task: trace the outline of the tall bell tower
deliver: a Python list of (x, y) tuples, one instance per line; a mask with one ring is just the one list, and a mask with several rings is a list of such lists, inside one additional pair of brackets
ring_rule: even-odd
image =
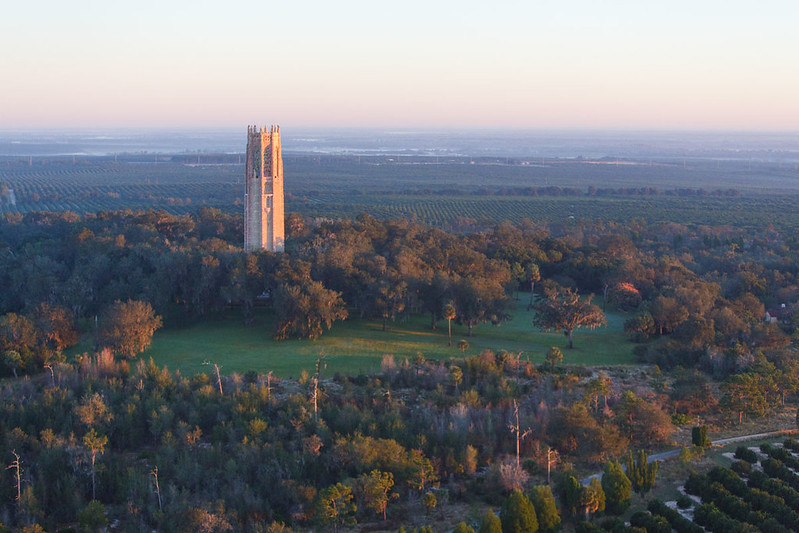
[(245, 253), (263, 249), (274, 252), (284, 252), (284, 200), (282, 155), (279, 126), (273, 126), (268, 130), (254, 126), (248, 126), (246, 157), (244, 242)]

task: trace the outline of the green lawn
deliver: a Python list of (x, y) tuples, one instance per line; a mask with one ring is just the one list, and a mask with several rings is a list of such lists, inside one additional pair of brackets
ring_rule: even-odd
[(458, 340), (467, 339), (470, 345), (465, 355), (475, 355), (486, 349), (522, 352), (522, 360), (540, 363), (550, 346), (560, 346), (565, 354), (564, 364), (606, 365), (633, 364), (632, 344), (623, 333), (624, 316), (608, 313), (608, 326), (591, 331), (580, 329), (574, 335), (575, 348), (568, 351), (565, 337), (561, 333), (536, 331), (531, 325), (533, 313), (522, 308), (513, 312), (514, 319), (496, 327), (483, 323), (474, 329), (472, 338), (466, 337), (466, 328), (453, 324), (453, 347), (447, 347), (447, 323), (441, 320), (436, 331), (429, 330), (429, 317), (419, 315), (406, 321), (389, 324), (388, 331), (382, 332), (380, 321), (350, 320), (336, 324), (315, 341), (274, 341), (271, 337), (273, 326), (271, 315), (260, 315), (255, 325), (247, 327), (238, 318), (200, 323), (186, 328), (165, 328), (155, 334), (151, 348), (141, 355), (145, 358), (152, 357), (156, 363), (189, 375), (211, 371), (203, 362), (209, 361), (221, 364), (222, 373), (256, 371), (263, 373), (271, 371), (280, 376), (297, 378), (303, 369), (311, 373), (320, 354), (326, 355), (327, 375), (337, 372), (352, 374), (378, 370), (384, 354), (393, 354), (398, 364), (406, 358), (412, 359), (419, 351), (428, 359), (460, 358), (463, 354), (456, 346)]

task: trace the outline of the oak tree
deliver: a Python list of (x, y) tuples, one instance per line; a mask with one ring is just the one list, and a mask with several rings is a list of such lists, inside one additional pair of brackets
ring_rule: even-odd
[(100, 345), (131, 359), (150, 346), (154, 332), (162, 326), (162, 319), (155, 312), (148, 302), (129, 300), (125, 302), (116, 301), (102, 313), (99, 322), (97, 336)]
[(582, 301), (577, 291), (569, 288), (556, 287), (547, 291), (546, 298), (532, 307), (537, 311), (533, 323), (544, 330), (561, 329), (568, 338), (568, 347), (573, 349), (573, 332), (580, 327), (585, 327), (592, 329), (606, 324), (606, 319), (604, 314), (598, 306), (591, 304), (591, 296)]
[(324, 329), (330, 329), (334, 321), (344, 319), (348, 316), (340, 293), (327, 289), (319, 281), (308, 281), (302, 284), (281, 285), (276, 291), (275, 300), (275, 308), (278, 318), (274, 335), (275, 339), (300, 338), (316, 339), (321, 335)]

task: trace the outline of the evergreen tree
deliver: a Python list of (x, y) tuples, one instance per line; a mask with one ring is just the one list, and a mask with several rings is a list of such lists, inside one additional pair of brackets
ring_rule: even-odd
[(482, 520), (479, 528), (478, 533), (502, 533), (502, 525), (500, 519), (493, 511), (489, 510), (484, 516)]
[(642, 496), (651, 490), (654, 486), (658, 467), (658, 463), (655, 461), (648, 463), (648, 457), (645, 451), (639, 450), (637, 458), (633, 458), (632, 450), (629, 453), (627, 459), (627, 475), (635, 492)]
[(573, 476), (569, 475), (566, 477), (562, 478), (559, 488), (562, 502), (566, 511), (573, 517), (576, 513), (582, 488), (579, 481)]
[(702, 426), (692, 427), (692, 445), (703, 448), (709, 448), (711, 445), (711, 441), (707, 434), (707, 426)]
[(548, 369), (552, 370), (563, 360), (564, 356), (562, 351), (557, 347), (552, 346), (548, 351), (545, 356), (545, 365)]
[(629, 479), (618, 461), (614, 461), (606, 464), (602, 478), (601, 484), (605, 493), (606, 501), (606, 511), (610, 514), (622, 514), (628, 507), (630, 503), (631, 491), (631, 483)]
[(520, 491), (516, 490), (506, 499), (502, 506), (500, 514), (500, 519), (503, 533), (533, 533), (537, 532), (539, 527), (535, 508), (528, 498)]
[(560, 524), (561, 519), (557, 509), (554, 497), (550, 486), (546, 485), (533, 487), (531, 494), (531, 500), (536, 511), (540, 531), (545, 532), (555, 531)]
[(357, 509), (356, 505), (352, 501), (353, 497), (351, 488), (341, 483), (337, 483), (321, 491), (318, 496), (316, 509), (318, 522), (323, 525), (333, 525), (335, 531), (337, 531), (339, 525), (351, 525), (355, 524), (355, 513)]
[(102, 503), (92, 499), (78, 514), (78, 523), (87, 531), (100, 531), (107, 523), (107, 519), (105, 515), (105, 508)]
[(605, 494), (598, 478), (593, 477), (588, 486), (581, 488), (579, 499), (579, 506), (585, 513), (586, 519), (588, 519), (591, 515), (605, 510)]
[(472, 527), (464, 522), (461, 522), (457, 524), (453, 530), (453, 533), (476, 533), (473, 527)]
[(390, 499), (399, 496), (391, 491), (394, 485), (393, 473), (389, 472), (383, 472), (379, 470), (373, 470), (368, 474), (363, 474), (358, 479), (361, 490), (367, 506), (386, 520), (386, 508)]

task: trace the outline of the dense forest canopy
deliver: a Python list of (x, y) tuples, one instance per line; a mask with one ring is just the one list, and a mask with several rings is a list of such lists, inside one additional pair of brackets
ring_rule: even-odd
[[(276, 337), (315, 337), (333, 322), (347, 316), (380, 318), (384, 323), (410, 313), (428, 313), (434, 328), (448, 303), (455, 307), (455, 321), (471, 329), (485, 322), (499, 323), (511, 317), (511, 296), (518, 291), (596, 295), (595, 302), (631, 314), (625, 328), (640, 345), (641, 359), (667, 367), (701, 365), (710, 371), (728, 373), (743, 364), (758, 349), (783, 348), (795, 329), (799, 286), (796, 257), (797, 235), (766, 228), (756, 233), (728, 227), (689, 227), (671, 223), (650, 226), (640, 220), (623, 226), (600, 222), (558, 228), (528, 221), (518, 225), (504, 223), (479, 233), (455, 234), (409, 221), (381, 221), (363, 213), (355, 220), (310, 220), (294, 213), (287, 217), (288, 246), (286, 254), (243, 254), (240, 247), (241, 219), (207, 207), (192, 215), (171, 215), (162, 211), (126, 211), (81, 215), (70, 213), (7, 214), (0, 225), (0, 284), (0, 315), (8, 321), (58, 322), (66, 330), (63, 315), (79, 321), (103, 316), (115, 301), (146, 301), (167, 325), (228, 313), (231, 308), (242, 308), (246, 320), (253, 320), (253, 307), (269, 301), (281, 313)], [(10, 334), (7, 349), (28, 351), (24, 339)], [(49, 349), (63, 350), (63, 339)], [(61, 312), (61, 318), (43, 316)]]
[[(212, 522), (220, 530), (263, 530), (268, 523), (328, 526), (389, 518), (396, 509), (420, 517), (435, 507), (434, 498), (458, 501), (478, 497), (495, 505), (540, 474), (547, 446), (579, 465), (597, 467), (634, 449), (667, 443), (677, 424), (715, 411), (735, 422), (764, 415), (793, 400), (799, 387), (799, 364), (792, 344), (799, 317), (798, 234), (767, 227), (756, 230), (634, 221), (624, 225), (598, 221), (562, 225), (502, 223), (480, 232), (451, 233), (420, 223), (361, 215), (355, 219), (320, 220), (288, 215), (286, 253), (242, 253), (242, 218), (208, 208), (180, 216), (161, 211), (110, 211), (87, 214), (37, 212), (5, 215), (0, 222), (0, 346), (3, 374), (0, 450), (13, 451), (23, 466), (18, 501), (13, 483), (2, 484), (4, 523), (88, 524), (100, 506), (132, 530), (190, 531)], [(256, 306), (272, 307), (278, 317), (275, 338), (322, 336), (333, 321), (367, 316), (388, 323), (414, 313), (429, 315), (431, 328), (451, 318), (479, 336), (482, 325), (510, 320), (518, 293), (537, 310), (552, 295), (583, 296), (569, 300), (613, 310), (626, 313), (625, 327), (641, 361), (675, 371), (665, 375), (649, 366), (625, 380), (589, 369), (565, 367), (556, 351), (540, 369), (503, 350), (447, 361), (386, 361), (378, 376), (327, 376), (321, 362), (315, 374), (293, 382), (255, 373), (183, 376), (134, 357), (156, 329), (238, 312), (257, 328)], [(600, 486), (574, 495), (574, 516), (598, 507)], [(114, 334), (113, 323), (141, 324), (144, 335), (126, 343)], [(92, 339), (97, 349), (70, 359), (63, 354), (82, 337)], [(516, 434), (506, 428), (516, 413)]]

